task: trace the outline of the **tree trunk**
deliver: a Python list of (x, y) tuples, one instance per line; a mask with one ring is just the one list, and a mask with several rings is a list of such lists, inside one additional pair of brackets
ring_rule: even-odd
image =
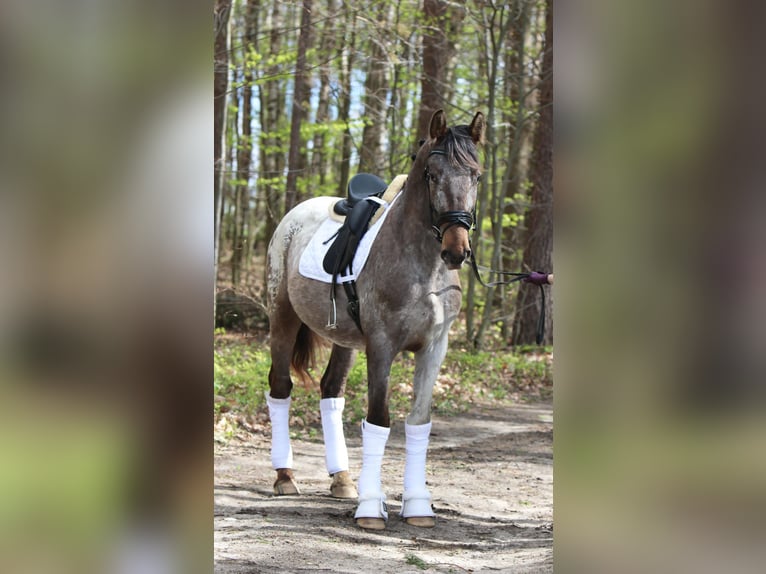
[(223, 205), (222, 195), (224, 171), (224, 128), (226, 124), (226, 112), (228, 81), (229, 37), (229, 17), (231, 9), (231, 0), (216, 0), (214, 11), (214, 156), (214, 274), (217, 281), (218, 255)]
[[(507, 15), (507, 7), (501, 4), (491, 6), (491, 17), (484, 29), (489, 41), (489, 52), (487, 58), (489, 66), (488, 83), (487, 142), (485, 153), (485, 169), (488, 175), (483, 191), (483, 202), (489, 201), (489, 216), (492, 223), (492, 252), (489, 265), (495, 270), (502, 271), (501, 251), (502, 243), (502, 218), (505, 187), (500, 185), (497, 166), (497, 155), (500, 148), (498, 141), (496, 124), (497, 100), (503, 94), (498, 94), (497, 85), (498, 75), (500, 71), (500, 59), (507, 33), (512, 21), (511, 15)], [(503, 286), (487, 288), (482, 319), (473, 342), (476, 349), (482, 347), (485, 334), (492, 320), (492, 314), (498, 292), (502, 298)], [(490, 280), (496, 280), (491, 274)], [(480, 251), (475, 256), (480, 258)], [(489, 198), (487, 198), (487, 187), (489, 192)], [(483, 218), (485, 210), (481, 209)]]
[(465, 9), (458, 4), (442, 0), (424, 0), (423, 9), (425, 20), (425, 31), (423, 37), (423, 55), (421, 83), (421, 99), (418, 120), (417, 137), (426, 137), (431, 116), (436, 110), (447, 107), (449, 103), (444, 97), (449, 90), (447, 86), (447, 79), (449, 75), (449, 65), (453, 60), (455, 53), (455, 39), (459, 34), (460, 27), (465, 16)]
[(348, 43), (340, 51), (341, 70), (340, 74), (341, 80), (341, 99), (339, 113), (339, 119), (347, 124), (343, 134), (341, 158), (341, 173), (338, 184), (338, 196), (345, 197), (347, 190), (347, 185), (350, 175), (350, 163), (352, 139), (349, 125), (351, 101), (351, 78), (353, 71), (356, 34), (356, 18), (353, 10), (349, 8), (348, 4), (344, 3), (346, 10), (346, 35), (349, 39)]
[(386, 46), (388, 39), (385, 34), (379, 34), (378, 30), (388, 31), (390, 24), (390, 13), (389, 6), (385, 3), (380, 3), (377, 20), (378, 28), (370, 37), (369, 57), (365, 81), (364, 112), (364, 125), (360, 155), (359, 172), (367, 172), (381, 175), (384, 171), (385, 157), (383, 150), (383, 141), (386, 127), (388, 87), (388, 72), (389, 64)]
[(232, 246), (232, 282), (235, 286), (240, 283), (243, 261), (247, 261), (245, 256), (249, 242), (248, 226), (250, 198), (250, 166), (252, 158), (252, 98), (253, 70), (248, 61), (255, 32), (255, 20), (257, 16), (258, 0), (248, 0), (245, 8), (242, 44), (242, 55), (243, 79), (240, 117), (242, 126), (238, 142), (237, 163), (237, 188), (236, 199), (238, 207), (234, 223), (235, 229), (235, 240)]
[(265, 259), (267, 245), (282, 214), (281, 205), (281, 188), (283, 160), (282, 141), (279, 133), (284, 105), (281, 96), (281, 81), (278, 77), (279, 67), (276, 61), (281, 49), (282, 39), (280, 31), (284, 21), (281, 13), (282, 1), (274, 0), (264, 28), (270, 30), (267, 49), (260, 52), (267, 52), (269, 64), (265, 67), (264, 74), (265, 78), (259, 86), (261, 132), (260, 137), (259, 202), (265, 223), (264, 231), (261, 237), (263, 248), (262, 252)]
[(319, 73), (320, 81), (315, 123), (319, 129), (314, 135), (312, 152), (311, 173), (312, 180), (317, 181), (322, 194), (324, 194), (327, 172), (325, 147), (327, 143), (327, 133), (322, 129), (322, 124), (329, 123), (331, 66), (330, 60), (336, 46), (336, 27), (334, 15), (337, 9), (335, 0), (327, 0), (328, 16), (324, 24), (321, 36), (321, 42), (319, 58), (322, 63)]
[(298, 191), (297, 186), (299, 174), (305, 171), (305, 154), (302, 148), (301, 126), (307, 115), (310, 92), (307, 88), (307, 75), (306, 56), (311, 40), (311, 20), (312, 0), (303, 0), (299, 38), (298, 39), (297, 56), (292, 104), (290, 139), (288, 155), (288, 168), (285, 193), (285, 213), (293, 208), (298, 201)]
[(219, 246), (219, 261), (223, 260), (225, 255), (230, 251), (236, 234), (234, 224), (238, 210), (238, 202), (236, 196), (236, 186), (234, 182), (235, 167), (237, 158), (239, 105), (237, 99), (237, 84), (238, 80), (237, 59), (237, 52), (229, 49), (229, 66), (230, 70), (225, 129), (226, 133), (224, 140), (225, 160), (224, 164), (222, 189), (223, 213), (221, 219), (221, 238)]
[[(538, 101), (540, 114), (534, 138), (534, 148), (531, 163), (532, 194), (530, 207), (525, 217), (526, 229), (526, 242), (523, 262), (525, 269), (552, 273), (553, 213), (553, 181), (552, 158), (553, 130), (553, 29), (552, 0), (546, 0), (546, 19), (545, 44), (541, 72), (541, 81)], [(538, 290), (523, 286), (519, 291), (517, 302), (512, 341), (514, 345), (534, 344), (540, 308)], [(546, 325), (545, 344), (552, 344), (552, 293), (548, 289), (546, 300)]]
[[(395, 50), (395, 59), (393, 67), (393, 78), (391, 84), (391, 102), (387, 113), (388, 117), (388, 144), (389, 148), (388, 159), (388, 178), (393, 179), (397, 174), (409, 172), (409, 157), (417, 140), (417, 134), (413, 138), (407, 127), (408, 112), (410, 98), (417, 98), (412, 86), (413, 70), (412, 56), (415, 36), (414, 31), (410, 31), (407, 37), (397, 35), (397, 46)], [(406, 30), (402, 24), (402, 0), (398, 0), (396, 6), (396, 13), (393, 30)]]
[[(526, 175), (526, 162), (523, 154), (529, 134), (529, 128), (527, 98), (527, 78), (525, 72), (526, 67), (527, 39), (530, 17), (530, 0), (515, 0), (513, 8), (513, 17), (515, 24), (511, 26), (509, 35), (510, 49), (506, 54), (505, 77), (505, 96), (510, 104), (515, 104), (515, 109), (508, 107), (508, 113), (504, 114), (503, 123), (509, 126), (507, 140), (507, 166), (503, 180), (505, 201), (503, 207), (503, 219), (507, 214), (511, 222), (503, 227), (502, 238), (504, 248), (502, 264), (504, 270), (515, 270), (520, 268), (522, 263), (519, 253), (522, 246), (521, 226), (517, 224), (525, 211), (526, 198), (522, 204), (517, 199), (521, 194)], [(509, 338), (512, 327), (512, 320), (514, 301), (509, 297), (502, 297), (502, 313), (501, 336), (504, 340)]]

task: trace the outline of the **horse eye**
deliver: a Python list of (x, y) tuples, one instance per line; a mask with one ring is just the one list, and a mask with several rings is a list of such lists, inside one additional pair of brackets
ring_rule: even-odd
[(478, 174), (476, 180), (477, 184), (481, 182), (482, 178), (482, 174)]

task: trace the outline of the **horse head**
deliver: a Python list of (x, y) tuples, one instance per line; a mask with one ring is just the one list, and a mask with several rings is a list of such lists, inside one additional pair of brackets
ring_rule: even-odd
[(486, 121), (481, 111), (476, 113), (470, 125), (447, 127), (445, 112), (439, 109), (432, 116), (429, 129), (430, 138), (424, 145), (425, 162), (424, 177), (431, 208), (431, 223), (437, 239), (441, 244), (441, 257), (449, 269), (459, 269), (471, 253), (469, 234), (474, 222), (474, 214), (481, 169), (478, 159), (477, 145), (484, 143)]

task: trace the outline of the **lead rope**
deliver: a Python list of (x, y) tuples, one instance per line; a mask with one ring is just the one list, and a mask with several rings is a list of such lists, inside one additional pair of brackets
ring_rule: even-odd
[(543, 285), (548, 283), (548, 274), (537, 272), (524, 273), (497, 271), (490, 270), (491, 273), (502, 275), (512, 276), (512, 279), (505, 281), (496, 281), (485, 283), (480, 275), (478, 263), (477, 265), (473, 250), (471, 250), (470, 262), (475, 275), (481, 285), (487, 288), (502, 285), (507, 285), (521, 281), (539, 286), (541, 298), (541, 310), (538, 321), (536, 336), (536, 344), (541, 345), (544, 339), (545, 321), (545, 311), (546, 303)]

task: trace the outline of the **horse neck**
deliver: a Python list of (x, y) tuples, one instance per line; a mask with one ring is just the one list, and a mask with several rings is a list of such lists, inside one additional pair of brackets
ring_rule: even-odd
[(433, 236), (431, 217), (431, 206), (427, 190), (422, 177), (423, 168), (415, 166), (408, 176), (407, 184), (401, 196), (397, 202), (398, 208), (396, 214), (392, 213), (391, 216), (396, 215), (394, 225), (398, 241), (407, 246), (407, 253), (409, 258), (418, 258), (427, 264), (438, 265), (442, 263), (439, 256), (440, 250)]

